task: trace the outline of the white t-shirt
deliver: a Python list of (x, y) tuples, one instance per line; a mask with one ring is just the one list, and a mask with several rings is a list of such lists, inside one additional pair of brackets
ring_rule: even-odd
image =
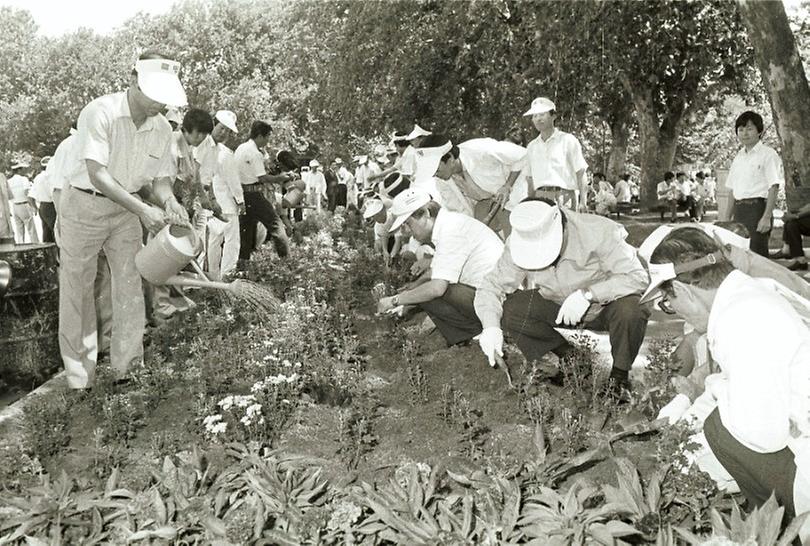
[(435, 247), (435, 253), (431, 267), (431, 278), (445, 280), (452, 284), (465, 284), (478, 289), (487, 274), (492, 270), (503, 252), (503, 242), (489, 227), (470, 216), (441, 209), (436, 217), (433, 230), (432, 241)]
[(29, 193), (31, 189), (32, 185), (31, 181), (26, 177), (18, 174), (15, 174), (8, 179), (8, 185), (10, 193), (11, 201), (16, 204), (20, 204), (27, 203)]
[(264, 156), (257, 147), (254, 140), (250, 139), (239, 146), (234, 153), (234, 157), (236, 162), (240, 181), (243, 186), (257, 183), (259, 177), (266, 174), (264, 163)]
[(557, 187), (570, 190), (579, 190), (576, 174), (579, 170), (587, 170), (588, 165), (583, 155), (581, 145), (577, 138), (570, 134), (559, 130), (555, 128), (551, 136), (545, 142), (540, 135), (529, 143), (527, 148), (528, 166), (526, 175), (532, 178), (534, 188), (545, 187)]
[(614, 190), (616, 198), (618, 202), (630, 202), (632, 198), (632, 191), (630, 185), (627, 180), (620, 179), (616, 184)]
[(459, 159), (464, 170), (479, 188), (490, 194), (496, 193), (506, 182), (511, 172), (522, 170), (527, 156), (527, 148), (505, 141), (500, 141), (490, 138), (476, 138), (464, 142), (458, 145), (459, 151)]
[(766, 198), (771, 186), (776, 185), (783, 189), (785, 184), (782, 163), (776, 151), (759, 141), (751, 150), (747, 152), (744, 147), (737, 153), (730, 167), (726, 182), (726, 186), (731, 189), (735, 199), (758, 198)]
[(52, 202), (52, 194), (48, 180), (48, 173), (44, 170), (35, 176), (30, 194), (37, 202), (41, 203), (48, 202)]

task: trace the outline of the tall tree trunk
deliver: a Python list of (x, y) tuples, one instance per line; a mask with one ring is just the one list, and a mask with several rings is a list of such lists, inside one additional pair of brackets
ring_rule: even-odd
[(614, 182), (626, 171), (626, 157), (630, 132), (630, 126), (632, 122), (632, 102), (627, 104), (613, 112), (606, 118), (611, 132), (611, 147), (609, 155), (607, 171), (607, 177), (609, 181)]
[(769, 98), (778, 133), (782, 143), (782, 159), (785, 170), (786, 182), (789, 187), (810, 186), (810, 89), (782, 1), (738, 0), (740, 11), (748, 32)]

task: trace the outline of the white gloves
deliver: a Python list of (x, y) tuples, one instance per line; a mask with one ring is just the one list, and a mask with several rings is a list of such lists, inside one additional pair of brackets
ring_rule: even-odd
[(484, 330), (473, 339), (478, 340), (482, 351), (488, 359), (490, 366), (494, 367), (496, 364), (496, 356), (503, 358), (503, 333), (501, 329), (497, 327), (490, 327), (482, 329)]
[(591, 304), (586, 298), (582, 290), (577, 290), (568, 296), (563, 303), (556, 319), (556, 323), (568, 326), (574, 326), (580, 323)]

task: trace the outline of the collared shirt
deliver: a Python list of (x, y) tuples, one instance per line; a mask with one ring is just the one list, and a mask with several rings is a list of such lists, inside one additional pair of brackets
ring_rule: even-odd
[(234, 153), (234, 157), (237, 164), (240, 182), (243, 186), (257, 183), (259, 177), (267, 174), (264, 163), (264, 156), (257, 146), (254, 140), (250, 139), (236, 148)]
[(216, 167), (212, 178), (213, 192), (218, 203), (224, 214), (236, 214), (238, 211), (238, 205), (244, 203), (244, 196), (234, 152), (221, 142), (216, 145)]
[(432, 236), (435, 252), (431, 266), (431, 278), (444, 280), (452, 284), (464, 284), (476, 288), (480, 287), (484, 278), (492, 269), (503, 251), (503, 243), (494, 231), (481, 222), (463, 214), (440, 209), (435, 219)]
[(618, 202), (630, 202), (632, 198), (632, 193), (630, 185), (627, 180), (619, 180), (616, 184), (614, 191), (616, 198)]
[(40, 203), (47, 202), (52, 202), (51, 191), (47, 172), (43, 170), (35, 176), (32, 187), (30, 192), (30, 196)]
[(79, 159), (77, 147), (78, 141), (78, 134), (71, 134), (62, 141), (57, 147), (52, 158), (49, 162), (46, 168), (51, 194), (52, 196), (54, 190), (62, 190), (66, 182), (75, 179), (81, 171), (84, 163)]
[(682, 182), (679, 182), (680, 189), (683, 195), (688, 197), (692, 195), (695, 188), (695, 183), (688, 179), (686, 179)]
[[(722, 423), (736, 439), (758, 453), (771, 453), (786, 447), (792, 439), (792, 428), (805, 437), (810, 433), (810, 331), (806, 323), (810, 302), (788, 292), (765, 279), (754, 279), (738, 271), (732, 271), (717, 289), (709, 316), (707, 334), (711, 355), (723, 371), (706, 379), (706, 386), (717, 401)], [(802, 457), (796, 453), (798, 467)]]
[(77, 139), (77, 149), (80, 165), (78, 170), (69, 181), (72, 186), (85, 189), (95, 189), (90, 180), (84, 160), (93, 160), (105, 166), (110, 174), (127, 192), (134, 193), (154, 180), (162, 178), (174, 178), (176, 170), (172, 160), (171, 148), (172, 130), (167, 120), (161, 115), (148, 117), (140, 127), (136, 127), (132, 120), (126, 91), (97, 98), (88, 104), (79, 115)]
[(28, 198), (32, 185), (31, 181), (27, 177), (17, 174), (15, 174), (8, 179), (8, 185), (12, 202), (16, 204), (28, 203)]
[(340, 185), (352, 185), (356, 179), (343, 164), (342, 164), (337, 173), (338, 183)]
[(490, 138), (476, 138), (464, 142), (458, 145), (459, 151), (459, 158), (464, 172), (478, 188), (490, 196), (496, 193), (506, 182), (511, 172), (521, 171), (525, 163), (527, 154), (526, 148), (510, 142), (500, 141)]
[(205, 187), (211, 186), (214, 178), (218, 169), (219, 157), (219, 149), (218, 144), (214, 141), (210, 133), (199, 145), (193, 148), (193, 155), (199, 166), (200, 183)]
[[(633, 294), (641, 294), (649, 282), (649, 277), (636, 253), (636, 249), (625, 241), (627, 233), (621, 225), (601, 216), (564, 210), (566, 225), (562, 251), (555, 265), (539, 270), (525, 270), (515, 265), (511, 257), (510, 238), (496, 266), (487, 276), (475, 296), (475, 307), (477, 315), (485, 325), (500, 324), (503, 302), (506, 296), (520, 289), (536, 289), (543, 298), (561, 304), (572, 293), (581, 289), (589, 289), (593, 295), (594, 302), (605, 305), (619, 298)], [(601, 309), (599, 305), (594, 305), (586, 316), (586, 320), (592, 320)]]
[(735, 199), (762, 198), (767, 197), (770, 187), (774, 185), (784, 188), (785, 183), (782, 163), (776, 151), (760, 141), (749, 151), (744, 148), (740, 149), (733, 160), (727, 177), (726, 186), (731, 189)]
[(670, 183), (666, 181), (663, 181), (657, 184), (657, 197), (659, 200), (668, 199), (669, 197)]
[(409, 145), (404, 151), (395, 164), (398, 164), (398, 169), (401, 174), (413, 177), (416, 171), (417, 158), (415, 149), (413, 146)]
[(583, 155), (581, 145), (577, 138), (569, 133), (561, 131), (555, 128), (548, 140), (544, 140), (540, 135), (529, 143), (527, 147), (527, 170), (526, 175), (532, 177), (534, 188), (545, 187), (557, 187), (570, 190), (579, 190), (576, 172), (587, 170), (588, 165)]

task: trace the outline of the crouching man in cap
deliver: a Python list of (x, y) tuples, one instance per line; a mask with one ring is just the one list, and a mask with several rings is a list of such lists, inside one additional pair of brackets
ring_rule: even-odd
[[(650, 268), (651, 282), (641, 301), (658, 301), (706, 335), (712, 358), (719, 367), (719, 372), (706, 377), (704, 392), (686, 414), (696, 418), (695, 426), (702, 428), (709, 447), (723, 467), (735, 480), (751, 507), (762, 506), (772, 494), (785, 509), (788, 521), (810, 509), (810, 328), (810, 301), (770, 279), (753, 278), (734, 268), (722, 246), (700, 229), (677, 229), (668, 234), (652, 253)], [(799, 534), (805, 545), (810, 538), (810, 526), (805, 522)]]
[(525, 201), (515, 207), (510, 217), (512, 231), (497, 265), (485, 278), (475, 297), (475, 310), (484, 328), (478, 342), (491, 365), (496, 364), (496, 356), (502, 356), (503, 328), (512, 338), (530, 362), (539, 361), (550, 351), (562, 359), (573, 348), (554, 327), (582, 327), (609, 332), (613, 361), (611, 374), (613, 393), (619, 395), (629, 387), (628, 372), (639, 351), (645, 334), (649, 310), (639, 306), (639, 296), (646, 286), (648, 276), (633, 247), (625, 241), (626, 232), (622, 226), (606, 218), (564, 210), (543, 201)]
[(98, 255), (103, 251), (108, 261), (112, 278), (112, 334), (110, 356), (113, 372), (122, 380), (131, 367), (142, 361), (145, 309), (141, 278), (135, 266), (135, 256), (142, 246), (142, 225), (150, 232), (158, 232), (167, 222), (188, 222), (188, 216), (171, 191), (176, 172), (171, 150), (172, 132), (169, 122), (161, 115), (167, 106), (185, 106), (186, 96), (179, 79), (180, 64), (155, 53), (144, 53), (136, 63), (131, 75), (129, 89), (93, 100), (80, 112), (75, 150), (79, 165), (65, 181), (60, 204), (60, 309), (59, 342), (68, 382), (71, 388), (86, 388), (93, 383), (98, 351), (94, 285), (98, 268)]
[(378, 304), (378, 312), (387, 312), (401, 305), (417, 305), (427, 313), (450, 346), (469, 340), (481, 332), (481, 325), (477, 319), (473, 305), (476, 290), (481, 284), (485, 276), (494, 266), (503, 250), (503, 244), (497, 235), (484, 224), (468, 216), (444, 209), (425, 191), (409, 189), (395, 196), (390, 210), (395, 219), (391, 227), (392, 233), (401, 227), (422, 244), (432, 243), (436, 248), (429, 273), (422, 277), (423, 282), (392, 297), (382, 298)]

